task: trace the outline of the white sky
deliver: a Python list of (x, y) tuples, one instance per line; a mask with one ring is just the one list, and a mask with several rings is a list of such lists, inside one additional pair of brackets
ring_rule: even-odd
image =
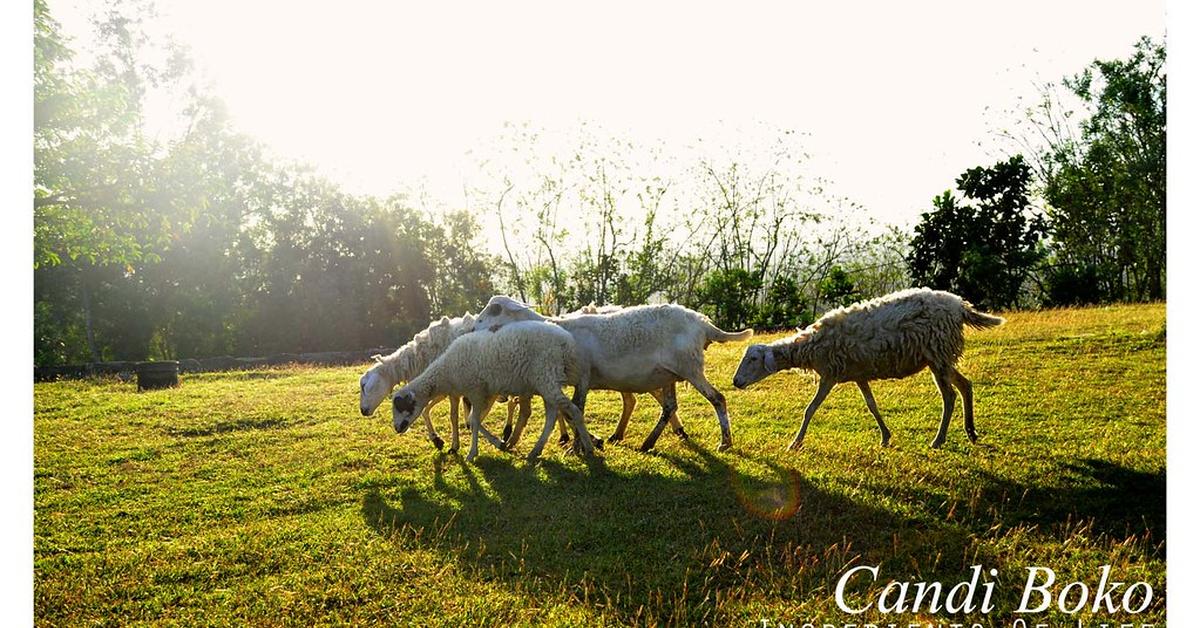
[[(352, 191), (385, 194), (424, 177), (433, 195), (460, 206), (464, 179), (473, 175), (463, 153), (496, 135), (506, 119), (555, 129), (586, 119), (639, 138), (681, 143), (712, 134), (720, 122), (763, 122), (808, 133), (813, 169), (833, 182), (833, 190), (860, 203), (879, 220), (909, 225), (964, 169), (999, 158), (993, 129), (1004, 125), (1003, 115), (1037, 84), (1080, 71), (1093, 58), (1125, 57), (1139, 35), (1163, 36), (1165, 22), (1163, 3), (1078, 1), (740, 3), (738, 7), (695, 3), (603, 2), (584, 7), (560, 2), (493, 3), (303, 2), (284, 0), (161, 1), (157, 7), (175, 38), (187, 45), (242, 129), (285, 157), (308, 161)], [(51, 12), (75, 35), (84, 24), (83, 17), (104, 3), (85, 0), (51, 0)]]

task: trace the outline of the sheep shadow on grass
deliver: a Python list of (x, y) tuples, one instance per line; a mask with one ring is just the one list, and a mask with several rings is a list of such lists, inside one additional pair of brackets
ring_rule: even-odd
[(447, 457), (435, 458), (433, 495), (402, 488), (370, 487), (362, 498), (362, 516), (372, 530), (401, 544), (439, 550), (482, 577), (506, 577), (514, 588), (531, 595), (548, 594), (601, 603), (618, 623), (725, 623), (738, 618), (743, 601), (829, 597), (838, 578), (851, 563), (881, 564), (901, 577), (916, 563), (952, 579), (962, 578), (968, 565), (983, 561), (965, 530), (927, 520), (914, 520), (822, 487), (771, 460), (742, 456), (738, 463), (690, 444), (687, 452), (653, 454), (669, 462), (669, 470), (619, 471), (595, 462), (582, 469), (545, 458), (536, 467), (498, 457), (482, 457), (473, 471), (467, 470), (467, 487), (452, 486), (441, 477)]
[(1166, 469), (1162, 467), (1152, 471), (1137, 470), (1111, 461), (1091, 458), (1065, 463), (1061, 476), (1048, 486), (1027, 487), (1004, 478), (986, 475), (987, 496), (992, 502), (1005, 504), (1000, 519), (1005, 526), (1030, 525), (1050, 534), (1054, 528), (1067, 524), (1085, 525), (1090, 529), (1092, 537), (1119, 544), (1130, 538), (1138, 540), (1133, 546), (1148, 556), (1166, 560)]

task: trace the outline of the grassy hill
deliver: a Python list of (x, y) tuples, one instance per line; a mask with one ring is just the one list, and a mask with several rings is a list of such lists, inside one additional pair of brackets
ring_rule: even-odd
[[(186, 376), (176, 390), (136, 393), (134, 384), (109, 379), (35, 384), (35, 614), (43, 625), (164, 623), (274, 625), (342, 622), (437, 625), (512, 623), (761, 625), (761, 619), (782, 623), (976, 620), (986, 625), (1011, 625), (1029, 566), (1051, 567), (1061, 584), (1081, 579), (1093, 590), (1102, 565), (1112, 565), (1113, 580), (1150, 582), (1156, 595), (1137, 621), (1165, 622), (1165, 307), (1160, 304), (1012, 314), (1003, 328), (970, 332), (960, 370), (974, 382), (980, 444), (969, 445), (961, 428), (961, 400), (944, 450), (930, 450), (942, 402), (928, 374), (874, 385), (878, 405), (893, 433), (891, 448), (880, 448), (877, 429), (854, 386), (838, 387), (812, 421), (802, 452), (785, 452), (816, 383), (810, 373), (782, 372), (743, 392), (729, 384), (745, 344), (714, 345), (707, 351), (709, 378), (728, 398), (736, 447), (717, 454), (718, 428), (711, 407), (694, 390), (681, 386), (679, 415), (693, 438), (685, 443), (667, 430), (649, 455), (635, 450), (658, 416), (655, 402), (643, 395), (623, 444), (609, 445), (591, 461), (549, 447), (538, 465), (482, 445), (477, 466), (433, 448), (419, 427), (397, 436), (386, 407), (368, 419), (357, 412), (359, 368), (291, 368)], [(998, 570), (994, 611), (985, 616), (844, 614), (834, 602), (834, 585), (848, 567), (861, 564), (881, 566), (879, 583), (856, 582), (849, 597), (864, 606), (891, 580), (960, 582), (973, 564)], [(607, 436), (620, 412), (619, 395), (599, 390), (588, 399), (591, 431)], [(1032, 620), (1129, 619), (1129, 614), (1090, 615), (1091, 601), (1078, 616), (1048, 613)], [(438, 407), (437, 429), (447, 436), (446, 405)], [(534, 426), (518, 449), (523, 455), (537, 435)], [(499, 428), (499, 408), (488, 421)]]

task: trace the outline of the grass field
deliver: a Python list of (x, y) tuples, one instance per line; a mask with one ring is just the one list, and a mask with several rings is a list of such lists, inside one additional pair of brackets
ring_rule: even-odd
[[(729, 384), (745, 344), (714, 345), (707, 351), (709, 379), (728, 396), (735, 447), (717, 454), (718, 429), (711, 407), (691, 388), (681, 388), (679, 414), (692, 436), (688, 443), (666, 431), (652, 454), (635, 450), (657, 417), (654, 401), (643, 396), (623, 444), (611, 445), (589, 461), (550, 447), (536, 466), (483, 445), (476, 466), (433, 448), (419, 427), (397, 436), (386, 407), (368, 419), (358, 413), (358, 368), (294, 368), (185, 376), (179, 389), (141, 393), (116, 379), (35, 384), (35, 613), (39, 624), (67, 626), (140, 623), (299, 625), (338, 623), (453, 625), (551, 623), (585, 625), (664, 624), (761, 625), (761, 619), (796, 624), (821, 620), (840, 622), (977, 621), (986, 626), (1011, 626), (1028, 565), (1052, 567), (1060, 583), (1081, 580), (1094, 589), (1102, 565), (1112, 565), (1113, 580), (1150, 582), (1155, 597), (1138, 622), (1165, 622), (1165, 308), (1162, 304), (1013, 314), (1003, 328), (969, 333), (961, 370), (974, 381), (980, 443), (970, 446), (962, 431), (960, 404), (945, 449), (930, 450), (942, 402), (928, 374), (874, 385), (878, 405), (893, 433), (891, 448), (880, 448), (876, 428), (854, 386), (838, 387), (816, 416), (801, 452), (785, 452), (816, 383), (808, 373), (781, 373), (743, 392)], [(999, 570), (994, 611), (987, 615), (847, 615), (834, 604), (834, 584), (848, 566), (881, 565), (880, 582), (853, 587), (851, 599), (864, 605), (891, 579), (960, 582), (972, 564)], [(596, 434), (608, 435), (621, 408), (615, 393), (595, 392), (588, 402), (588, 423)], [(1124, 613), (1092, 615), (1090, 602), (1078, 616), (1052, 612), (1032, 618), (1060, 625), (1132, 618)], [(536, 437), (536, 428), (518, 448), (524, 454)], [(448, 435), (443, 404), (436, 425)]]

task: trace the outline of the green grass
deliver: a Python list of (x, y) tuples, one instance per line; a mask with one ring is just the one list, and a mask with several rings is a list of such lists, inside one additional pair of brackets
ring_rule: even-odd
[[(802, 452), (785, 452), (816, 383), (808, 373), (781, 373), (744, 392), (729, 385), (744, 345), (714, 345), (707, 351), (709, 378), (729, 397), (735, 448), (717, 454), (718, 431), (711, 407), (691, 388), (681, 388), (679, 414), (693, 438), (685, 443), (666, 430), (654, 453), (635, 451), (657, 417), (653, 400), (643, 396), (623, 444), (609, 446), (591, 461), (549, 447), (538, 465), (482, 445), (476, 466), (433, 449), (420, 428), (395, 435), (386, 407), (368, 419), (357, 412), (359, 368), (296, 368), (185, 376), (180, 389), (137, 393), (133, 383), (99, 380), (35, 384), (35, 614), (43, 625), (162, 623), (252, 625), (354, 623), (448, 625), (509, 623), (758, 625), (760, 621), (909, 621), (910, 615), (845, 615), (833, 602), (835, 581), (850, 564), (883, 565), (876, 593), (890, 579), (959, 582), (973, 563), (1000, 570), (995, 612), (967, 617), (991, 625), (1011, 625), (1027, 566), (1051, 566), (1062, 583), (1081, 579), (1094, 588), (1100, 565), (1112, 564), (1114, 580), (1151, 582), (1156, 598), (1138, 621), (1165, 622), (1165, 306), (1154, 305), (1011, 314), (1002, 328), (969, 333), (961, 369), (975, 384), (979, 444), (971, 446), (962, 432), (960, 405), (945, 449), (930, 450), (941, 402), (929, 375), (875, 384), (875, 396), (894, 437), (886, 450), (854, 386), (838, 387), (815, 417)], [(608, 435), (620, 410), (619, 396), (601, 390), (590, 397), (587, 418), (594, 433)], [(533, 444), (536, 428), (521, 443), (519, 455)], [(448, 435), (443, 404), (436, 424)], [(1074, 619), (1049, 613), (1035, 620)]]

